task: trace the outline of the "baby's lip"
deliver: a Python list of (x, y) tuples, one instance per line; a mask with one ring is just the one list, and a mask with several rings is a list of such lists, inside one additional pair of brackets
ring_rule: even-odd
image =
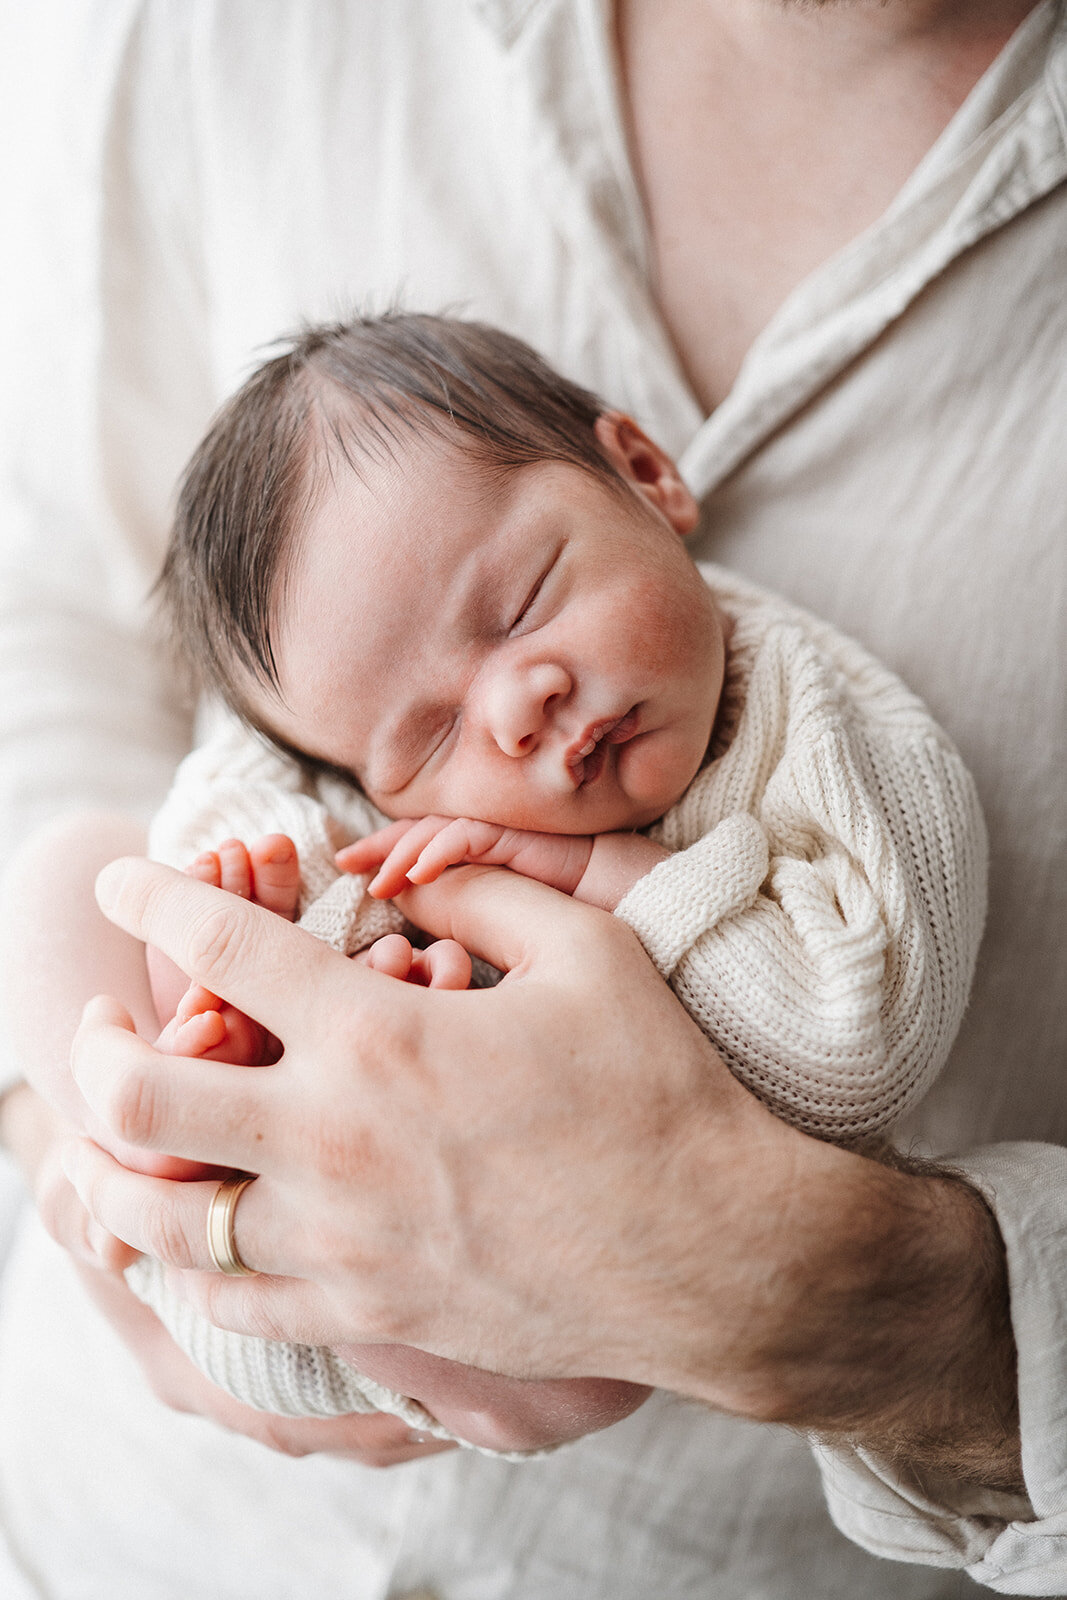
[[(632, 737), (637, 728), (639, 710), (636, 705), (624, 713), (590, 723), (576, 739), (567, 747), (564, 758), (567, 769), (577, 787), (599, 773), (603, 760), (596, 760), (590, 764), (590, 758), (595, 757), (604, 745), (621, 743)], [(595, 765), (596, 773), (590, 771), (590, 765)]]

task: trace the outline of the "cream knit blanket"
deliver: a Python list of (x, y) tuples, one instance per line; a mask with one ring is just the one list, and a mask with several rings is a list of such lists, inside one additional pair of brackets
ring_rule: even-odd
[[(672, 854), (634, 887), (616, 909), (741, 1082), (784, 1119), (820, 1138), (860, 1144), (884, 1132), (921, 1097), (946, 1060), (965, 1007), (985, 912), (986, 836), (973, 784), (955, 749), (917, 698), (855, 643), (806, 614), (708, 564), (700, 568), (733, 623), (724, 693), (709, 760), (674, 807), (648, 831)], [(227, 837), (286, 831), (298, 846), (302, 871), (301, 924), (347, 955), (404, 924), (395, 907), (365, 897), (365, 880), (336, 874), (334, 850), (386, 821), (364, 798), (335, 781), (315, 783), (227, 715), (183, 765), (151, 831), (151, 854), (178, 867)], [(214, 1329), (169, 1289), (157, 1263), (142, 1258), (126, 1277), (206, 1376), (249, 1405), (280, 1414), (324, 1416), (382, 1409), (437, 1437), (452, 1438), (420, 1405), (361, 1376), (329, 1350), (252, 1338)]]

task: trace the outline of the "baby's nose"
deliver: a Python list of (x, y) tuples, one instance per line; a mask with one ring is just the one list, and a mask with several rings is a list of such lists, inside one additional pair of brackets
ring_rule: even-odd
[(487, 687), (485, 714), (488, 729), (499, 749), (509, 756), (522, 757), (536, 749), (544, 732), (551, 724), (555, 711), (570, 695), (573, 683), (565, 668), (557, 664), (544, 662), (515, 671), (501, 672)]

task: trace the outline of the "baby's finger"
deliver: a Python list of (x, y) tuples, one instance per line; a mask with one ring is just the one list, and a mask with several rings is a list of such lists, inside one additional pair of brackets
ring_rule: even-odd
[(368, 886), (368, 892), (377, 898), (390, 898), (407, 885), (407, 875), (430, 841), (441, 831), (452, 827), (451, 819), (429, 816), (415, 821), (390, 851), (377, 875)]
[(417, 819), (400, 819), (390, 825), (344, 847), (335, 854), (335, 864), (340, 870), (357, 874), (373, 870), (386, 858), (395, 844), (414, 824)]
[(197, 1013), (177, 1025), (172, 1032), (166, 1029), (157, 1044), (157, 1048), (165, 1049), (168, 1054), (202, 1057), (209, 1051), (223, 1044), (227, 1036), (226, 1024), (217, 1009)]
[(434, 882), (447, 867), (481, 860), (500, 840), (505, 831), (499, 826), (460, 817), (448, 823), (427, 844), (406, 874), (410, 882), (422, 885)]
[(191, 984), (182, 997), (175, 1012), (175, 1022), (181, 1025), (193, 1017), (209, 1011), (217, 1011), (223, 1002), (219, 997), (199, 984)]
[(425, 949), (414, 951), (409, 980), (419, 982), (430, 988), (448, 990), (464, 990), (469, 988), (472, 975), (472, 963), (469, 955), (462, 945), (453, 940), (446, 939), (434, 942)]

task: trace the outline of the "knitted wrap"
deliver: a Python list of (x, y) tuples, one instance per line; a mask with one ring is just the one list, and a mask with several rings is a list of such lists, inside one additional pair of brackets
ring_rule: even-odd
[[(677, 803), (648, 832), (672, 854), (633, 887), (616, 909), (739, 1080), (782, 1118), (818, 1137), (859, 1145), (886, 1131), (923, 1094), (946, 1060), (965, 1007), (985, 913), (986, 837), (973, 783), (954, 748), (918, 699), (856, 644), (810, 616), (710, 565), (700, 567), (733, 625), (723, 695), (709, 760)], [(225, 713), (205, 743), (185, 760), (151, 832), (151, 854), (178, 867), (227, 837), (286, 831), (298, 846), (301, 868), (300, 924), (347, 955), (404, 924), (396, 908), (365, 896), (366, 879), (337, 875), (333, 852), (386, 821), (362, 796), (334, 780), (313, 781)], [(454, 1437), (418, 1404), (363, 1377), (330, 1350), (253, 1338), (213, 1328), (169, 1289), (158, 1263), (144, 1257), (126, 1272), (131, 1286), (207, 1376), (247, 1405), (285, 1415), (325, 1416), (382, 1409), (439, 1438)]]
[(966, 1005), (985, 914), (986, 840), (975, 787), (958, 754), (921, 702), (852, 640), (723, 571), (701, 566), (733, 624), (726, 682), (709, 763), (649, 834), (673, 853), (628, 892), (616, 911), (633, 928), (650, 957), (742, 1083), (785, 1120), (818, 1137), (859, 1145), (883, 1133), (925, 1093), (947, 1059)]

